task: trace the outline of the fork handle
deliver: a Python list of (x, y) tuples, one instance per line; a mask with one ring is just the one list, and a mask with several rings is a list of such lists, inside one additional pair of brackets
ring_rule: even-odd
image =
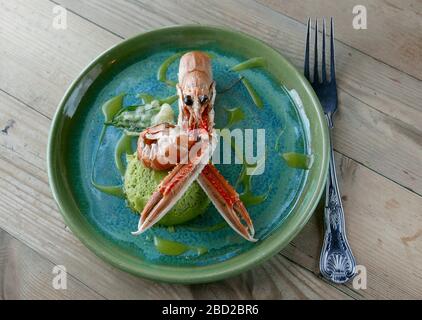
[[(326, 279), (335, 283), (344, 283), (350, 280), (354, 277), (356, 270), (356, 263), (346, 237), (344, 213), (340, 194), (338, 186), (332, 141), (331, 128), (330, 130), (330, 153), (329, 172), (326, 185), (326, 196), (324, 214), (324, 219), (325, 231), (323, 245), (320, 258), (320, 272)], [(332, 127), (331, 117), (327, 116), (328, 123), (330, 128)]]

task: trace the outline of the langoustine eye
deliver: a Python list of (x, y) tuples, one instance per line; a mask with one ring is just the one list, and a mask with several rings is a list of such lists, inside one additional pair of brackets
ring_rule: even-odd
[(185, 105), (190, 106), (194, 105), (193, 104), (193, 100), (191, 96), (189, 95), (188, 95), (184, 97), (184, 101)]
[(208, 96), (206, 95), (201, 95), (199, 98), (199, 103), (200, 101), (201, 105), (205, 104), (208, 100)]

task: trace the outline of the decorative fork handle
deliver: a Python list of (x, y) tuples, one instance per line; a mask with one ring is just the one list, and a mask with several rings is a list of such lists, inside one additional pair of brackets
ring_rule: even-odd
[(347, 240), (345, 229), (344, 213), (337, 180), (331, 132), (332, 124), (331, 116), (327, 116), (328, 122), (330, 129), (330, 153), (329, 172), (326, 187), (326, 200), (324, 214), (325, 231), (323, 245), (320, 258), (320, 272), (326, 279), (339, 284), (344, 283), (350, 280), (354, 277), (356, 270), (356, 263), (350, 247)]

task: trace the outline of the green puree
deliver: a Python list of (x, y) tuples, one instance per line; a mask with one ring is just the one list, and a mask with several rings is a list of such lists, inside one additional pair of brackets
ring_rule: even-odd
[[(124, 191), (130, 208), (136, 212), (140, 213), (159, 184), (168, 173), (165, 171), (156, 171), (145, 167), (137, 158), (136, 154), (127, 156), (127, 168), (124, 177)], [(195, 181), (178, 201), (172, 209), (161, 219), (159, 223), (166, 226), (181, 224), (194, 219), (205, 211), (210, 202), (209, 199), (198, 184)]]

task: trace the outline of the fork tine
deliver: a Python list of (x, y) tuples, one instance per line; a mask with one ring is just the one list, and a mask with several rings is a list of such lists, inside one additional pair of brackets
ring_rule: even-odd
[(322, 65), (321, 69), (322, 73), (322, 82), (325, 82), (326, 80), (326, 21), (324, 17), (323, 21), (323, 25), (322, 44)]
[(330, 65), (331, 81), (335, 81), (335, 57), (334, 38), (334, 24), (333, 17), (331, 17), (330, 44), (331, 53), (330, 56)]
[(310, 76), (309, 65), (310, 61), (309, 60), (309, 51), (310, 33), (311, 24), (311, 20), (310, 18), (308, 19), (307, 28), (306, 42), (305, 53), (304, 70), (304, 74), (310, 83), (311, 81)]
[(315, 83), (319, 83), (319, 79), (318, 64), (318, 21), (319, 20), (315, 19), (315, 39), (314, 58), (314, 71), (313, 82)]

